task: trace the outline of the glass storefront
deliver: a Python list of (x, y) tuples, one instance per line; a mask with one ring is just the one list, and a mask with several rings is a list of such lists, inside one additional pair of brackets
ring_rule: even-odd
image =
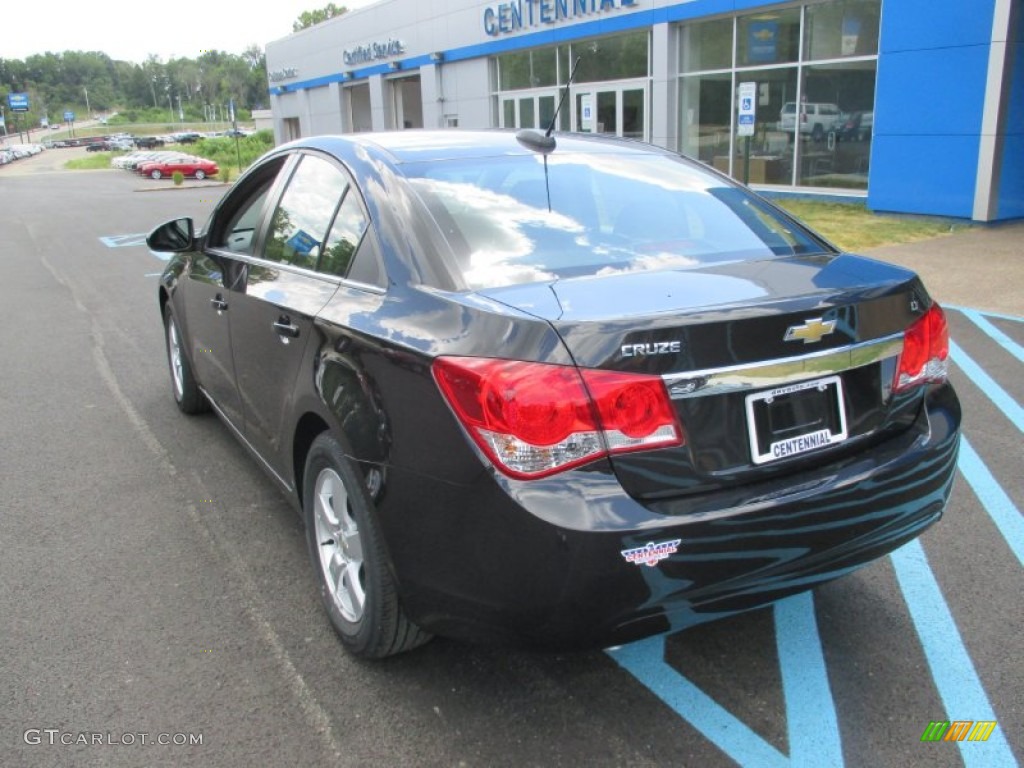
[(643, 139), (649, 139), (649, 104), (650, 58), (649, 32), (645, 31), (577, 41), (561, 45), (501, 55), (495, 58), (499, 126), (504, 127), (547, 129), (573, 65), (578, 60), (570, 94), (558, 116), (558, 129), (599, 133)]
[[(750, 183), (866, 189), (873, 122), (880, 0), (833, 0), (687, 24), (680, 28), (679, 83), (679, 151)], [(756, 120), (752, 136), (739, 136), (738, 91), (742, 83), (754, 84)]]

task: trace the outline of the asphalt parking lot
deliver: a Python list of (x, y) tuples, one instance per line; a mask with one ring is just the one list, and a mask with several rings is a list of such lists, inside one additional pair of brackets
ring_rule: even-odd
[[(171, 398), (155, 289), (162, 263), (142, 243), (143, 232), (179, 214), (203, 221), (224, 188), (210, 181), (180, 188), (114, 171), (62, 172), (59, 165), (69, 154), (56, 150), (0, 169), (3, 240), (0, 303), (3, 307), (0, 471), (0, 669), (0, 766), (228, 766), (271, 765), (408, 766), (1017, 766), (1024, 757), (1024, 462), (1024, 292), (1024, 225), (998, 227), (877, 254), (917, 267), (947, 309), (954, 341), (952, 375), (965, 411), (960, 473), (946, 517), (918, 540), (861, 571), (772, 607), (605, 652), (557, 655), (470, 646), (440, 639), (410, 654), (379, 663), (358, 662), (345, 655), (320, 607), (298, 517), (216, 417), (183, 418)], [(921, 741), (932, 721), (996, 722), (988, 741)]]

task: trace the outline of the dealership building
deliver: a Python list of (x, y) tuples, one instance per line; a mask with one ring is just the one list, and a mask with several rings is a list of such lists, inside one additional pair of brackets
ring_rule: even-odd
[(865, 198), (870, 209), (995, 221), (1024, 217), (1024, 14), (1021, 0), (826, 0), (815, 2), (765, 3), (754, 0), (383, 0), (266, 45), (274, 132), (278, 142), (315, 134), (424, 128), (547, 128), (573, 72), (557, 121), (557, 129), (607, 134), (651, 142), (699, 160), (763, 190), (819, 192)]

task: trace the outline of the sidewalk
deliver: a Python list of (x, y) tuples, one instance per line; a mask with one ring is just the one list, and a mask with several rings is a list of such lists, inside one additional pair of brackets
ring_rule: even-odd
[(865, 251), (865, 255), (913, 269), (921, 276), (930, 294), (942, 304), (972, 308), (1024, 317), (1024, 221), (981, 226), (966, 232), (908, 244), (881, 247)]

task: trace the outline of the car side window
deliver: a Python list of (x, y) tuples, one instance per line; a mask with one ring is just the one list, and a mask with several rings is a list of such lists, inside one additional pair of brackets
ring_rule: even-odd
[(231, 218), (225, 229), (223, 247), (231, 252), (252, 255), (255, 241), (255, 234), (259, 221), (259, 217), (271, 183), (267, 182), (254, 198)]
[(372, 229), (368, 229), (364, 234), (360, 245), (356, 253), (348, 274), (348, 279), (368, 285), (386, 289), (387, 285), (381, 259), (380, 248)]
[(339, 168), (316, 156), (304, 155), (292, 176), (272, 217), (263, 256), (268, 260), (316, 270), (321, 254), (321, 248), (347, 184), (346, 178)]
[(352, 260), (367, 227), (368, 220), (361, 207), (357, 193), (349, 186), (333, 224), (324, 251), (321, 255), (317, 269), (321, 272), (345, 278), (349, 270)]
[(247, 255), (254, 255), (255, 244), (262, 211), (269, 192), (287, 157), (282, 156), (268, 162), (254, 173), (243, 186), (232, 191), (221, 207), (216, 218), (211, 224), (208, 243), (211, 247)]

